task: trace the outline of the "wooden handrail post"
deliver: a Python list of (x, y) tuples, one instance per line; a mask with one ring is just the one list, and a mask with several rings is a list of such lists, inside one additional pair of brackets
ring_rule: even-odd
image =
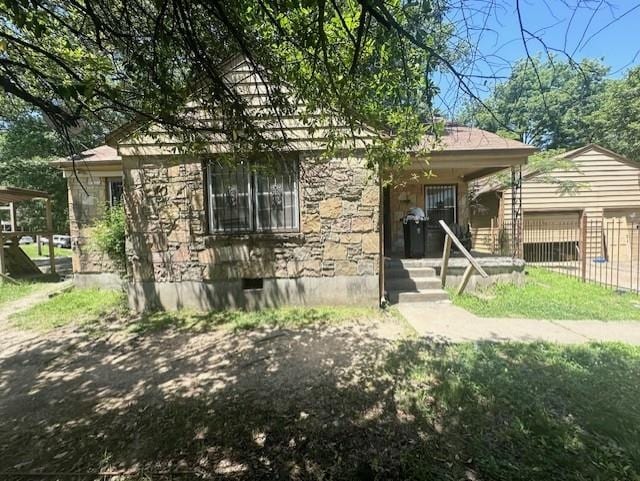
[(441, 283), (443, 288), (445, 287), (448, 267), (448, 263), (450, 255), (452, 241), (450, 235), (445, 235), (445, 241), (442, 259), (441, 270)]
[(445, 286), (451, 246), (452, 241), (456, 245), (457, 249), (464, 255), (469, 262), (469, 266), (465, 270), (461, 283), (458, 289), (458, 294), (461, 294), (464, 290), (474, 269), (484, 278), (488, 278), (488, 275), (464, 246), (443, 220), (438, 221), (445, 232), (446, 233), (445, 244), (442, 261), (441, 278), (442, 286)]
[(474, 269), (473, 265), (469, 264), (465, 270), (463, 276), (461, 283), (457, 291), (458, 296), (459, 295), (463, 293), (467, 285), (472, 273)]

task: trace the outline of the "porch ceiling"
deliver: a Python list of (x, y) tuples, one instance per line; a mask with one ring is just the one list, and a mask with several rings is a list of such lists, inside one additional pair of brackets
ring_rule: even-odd
[(445, 151), (433, 152), (426, 156), (417, 156), (413, 158), (411, 164), (406, 168), (410, 171), (450, 170), (451, 173), (465, 181), (469, 181), (492, 174), (511, 167), (526, 165), (529, 156), (535, 151), (532, 147), (524, 149), (519, 149), (495, 151), (490, 150), (468, 151)]

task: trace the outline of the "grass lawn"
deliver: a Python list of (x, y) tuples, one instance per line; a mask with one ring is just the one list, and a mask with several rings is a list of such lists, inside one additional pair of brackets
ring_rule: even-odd
[(452, 295), (452, 299), (455, 304), (483, 317), (513, 317), (559, 320), (601, 320), (605, 321), (622, 320), (640, 320), (640, 297), (636, 295), (619, 293), (594, 284), (584, 283), (578, 280), (540, 268), (528, 268), (525, 286), (520, 288), (512, 284), (499, 284), (488, 289), (479, 296), (472, 294)]
[[(34, 244), (21, 245), (20, 247), (31, 259), (38, 258), (37, 246), (34, 242)], [(72, 249), (58, 248), (54, 248), (54, 253), (56, 257), (70, 257), (72, 254)], [(43, 244), (42, 249), (42, 257), (48, 257), (48, 246)]]
[[(0, 409), (11, 414), (0, 419), (0, 470), (77, 472), (176, 469), (188, 473), (181, 479), (198, 479), (197, 473), (212, 473), (211, 479), (370, 480), (458, 481), (462, 480), (557, 481), (612, 480), (629, 481), (640, 479), (640, 348), (614, 344), (567, 346), (539, 343), (437, 345), (424, 340), (400, 339), (391, 345), (343, 331), (301, 330), (276, 338), (259, 338), (249, 346), (244, 335), (233, 336), (223, 345), (220, 338), (177, 336), (167, 332), (140, 343), (111, 343), (105, 339), (68, 348), (59, 340), (18, 352), (0, 365), (6, 367)], [(142, 480), (148, 477), (132, 475), (118, 479)]]
[(71, 324), (80, 325), (99, 321), (107, 315), (123, 308), (123, 294), (117, 291), (92, 289), (74, 289), (57, 295), (48, 300), (10, 317), (16, 327), (24, 329), (31, 329), (45, 331)]
[(130, 322), (129, 329), (134, 332), (140, 333), (151, 332), (171, 328), (196, 332), (210, 329), (218, 326), (231, 329), (235, 331), (252, 329), (260, 327), (285, 327), (292, 328), (321, 323), (335, 323), (365, 319), (372, 320), (381, 318), (385, 313), (379, 309), (358, 307), (284, 307), (252, 311), (230, 310), (201, 313), (185, 311), (175, 312), (160, 312), (144, 315)]
[(16, 284), (0, 281), (0, 305), (26, 296), (45, 286), (45, 283), (35, 282), (29, 282), (23, 281)]
[(400, 372), (407, 376), (407, 383), (398, 390), (399, 406), (413, 417), (423, 430), (424, 442), (406, 450), (402, 455), (407, 479), (570, 480), (640, 480), (640, 410), (636, 401), (640, 395), (640, 348), (615, 344), (595, 344), (584, 346), (563, 346), (548, 344), (487, 344), (416, 348), (415, 344), (409, 344), (392, 363), (394, 376)]

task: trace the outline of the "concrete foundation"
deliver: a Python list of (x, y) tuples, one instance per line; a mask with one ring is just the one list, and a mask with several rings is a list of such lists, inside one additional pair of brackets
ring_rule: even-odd
[(316, 305), (355, 305), (378, 306), (378, 275), (362, 276), (311, 277), (289, 278), (264, 278), (262, 289), (243, 289), (242, 280), (203, 282), (192, 281), (170, 282), (129, 282), (128, 287), (129, 308), (139, 312), (154, 309), (174, 310), (189, 309), (204, 311), (217, 309), (234, 308), (249, 310), (286, 305), (311, 306)]
[[(518, 286), (524, 285), (525, 275), (525, 261), (521, 259), (516, 259), (509, 257), (490, 257), (476, 257), (476, 260), (485, 271), (489, 277), (485, 278), (474, 272), (469, 281), (466, 288), (465, 292), (472, 292), (476, 290), (480, 290), (497, 283), (512, 283)], [(448, 269), (446, 283), (446, 288), (455, 288), (459, 286), (462, 280), (464, 272), (469, 263), (465, 258), (456, 256), (449, 259)], [(407, 265), (412, 265), (415, 267), (430, 267), (434, 269), (439, 278), (441, 274), (441, 266), (442, 262), (440, 258), (424, 258), (422, 259), (405, 259), (401, 261)]]
[(122, 290), (126, 287), (123, 280), (117, 273), (75, 273), (73, 276), (74, 285), (79, 288), (95, 288), (115, 290)]
[[(501, 283), (511, 283), (521, 287), (524, 283), (525, 277), (525, 261), (521, 259), (514, 259), (510, 257), (487, 257), (476, 259), (480, 265), (490, 277), (485, 278), (474, 272), (469, 281), (465, 290), (467, 292), (471, 292), (484, 289), (494, 284)], [(468, 264), (468, 260), (461, 258), (450, 258), (446, 282), (446, 287), (451, 288), (457, 288), (460, 284), (462, 280), (464, 271)], [(442, 272), (438, 264), (436, 271), (438, 275)]]

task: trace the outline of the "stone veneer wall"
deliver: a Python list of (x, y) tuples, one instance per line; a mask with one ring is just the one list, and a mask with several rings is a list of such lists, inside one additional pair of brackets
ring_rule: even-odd
[(74, 275), (77, 283), (83, 285), (97, 285), (103, 287), (115, 287), (119, 282), (119, 276), (112, 261), (107, 256), (91, 246), (91, 233), (93, 223), (102, 215), (107, 204), (107, 190), (105, 177), (100, 177), (95, 172), (90, 175), (78, 173), (82, 187), (73, 175), (67, 176), (68, 189), (70, 233), (72, 240), (72, 263)]
[[(354, 157), (325, 160), (300, 154), (300, 233), (283, 234), (208, 234), (203, 166), (200, 161), (132, 157), (124, 159), (125, 195), (129, 224), (127, 251), (131, 281), (129, 295), (131, 306), (139, 310), (152, 307), (179, 308), (255, 307), (284, 304), (376, 304), (378, 299), (379, 234), (379, 187), (361, 158)], [(264, 278), (264, 288), (257, 290), (242, 290), (242, 278)]]

